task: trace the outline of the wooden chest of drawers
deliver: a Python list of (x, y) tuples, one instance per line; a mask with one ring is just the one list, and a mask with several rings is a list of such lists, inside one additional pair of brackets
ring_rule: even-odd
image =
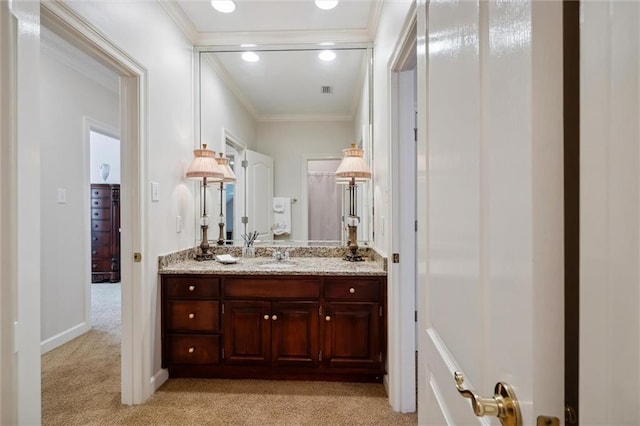
[(120, 185), (113, 184), (91, 184), (91, 210), (92, 282), (120, 282)]

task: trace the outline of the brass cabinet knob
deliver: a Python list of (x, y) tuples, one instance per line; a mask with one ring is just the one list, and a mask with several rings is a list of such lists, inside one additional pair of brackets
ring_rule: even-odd
[(193, 285), (191, 285), (188, 287), (189, 291), (194, 291), (196, 287)]
[(273, 319), (274, 321), (278, 319), (277, 315), (273, 315), (272, 317), (272, 321)]
[(264, 317), (265, 320), (269, 320), (270, 318), (268, 314), (265, 314)]
[(325, 321), (329, 322), (330, 320), (331, 322), (331, 318), (328, 314), (326, 317), (325, 315)]
[(195, 318), (195, 313), (189, 313), (188, 318), (191, 319)]
[(190, 353), (194, 353), (195, 351), (195, 347), (193, 346), (189, 348), (188, 351)]
[(352, 286), (349, 290), (349, 293), (353, 294), (356, 293), (355, 287), (354, 289)]

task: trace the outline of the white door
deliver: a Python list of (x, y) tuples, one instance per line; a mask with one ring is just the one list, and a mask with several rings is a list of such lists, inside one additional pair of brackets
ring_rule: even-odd
[(245, 150), (246, 172), (246, 196), (245, 205), (246, 207), (245, 214), (247, 221), (246, 231), (250, 233), (256, 231), (259, 233), (259, 238), (264, 239), (271, 236), (271, 228), (273, 221), (272, 205), (273, 193), (274, 171), (273, 158), (250, 150)]
[[(563, 302), (564, 261), (563, 256), (562, 2), (508, 1), (464, 2), (418, 0), (418, 107), (419, 111), (418, 174), (418, 221), (427, 225), (419, 228), (418, 246), (419, 324), (419, 423), (459, 425), (489, 424), (474, 415), (470, 401), (457, 392), (453, 372), (463, 372), (465, 387), (484, 397), (493, 397), (496, 382), (511, 384), (519, 403), (524, 425), (535, 425), (537, 416), (564, 417)], [(490, 424), (500, 424), (494, 416)]]

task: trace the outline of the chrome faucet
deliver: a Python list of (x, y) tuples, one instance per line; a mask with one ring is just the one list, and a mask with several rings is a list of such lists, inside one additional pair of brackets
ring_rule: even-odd
[(290, 252), (286, 249), (283, 251), (276, 249), (275, 248), (272, 254), (273, 259), (280, 261), (289, 260), (290, 256)]

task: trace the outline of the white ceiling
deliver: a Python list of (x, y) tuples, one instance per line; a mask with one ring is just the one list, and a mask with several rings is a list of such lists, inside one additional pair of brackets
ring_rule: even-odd
[[(369, 42), (373, 40), (382, 5), (382, 0), (341, 0), (335, 9), (323, 10), (316, 7), (313, 0), (235, 0), (238, 6), (234, 12), (227, 14), (221, 13), (212, 8), (209, 0), (159, 0), (196, 45), (219, 44), (231, 44), (235, 41), (254, 42), (261, 42), (268, 38), (273, 42), (276, 38), (279, 43), (310, 41), (336, 41)], [(324, 37), (329, 39), (319, 40)]]
[[(210, 0), (159, 0), (169, 14), (196, 46), (225, 50), (239, 50), (242, 43), (256, 43), (256, 50), (286, 45), (288, 49), (319, 49), (318, 42), (335, 42), (337, 47), (370, 46), (374, 37), (382, 4), (381, 0), (341, 0), (336, 8), (326, 11), (316, 7), (313, 0), (236, 0), (237, 8), (232, 14), (219, 13), (211, 7)], [(338, 56), (334, 62), (325, 63), (317, 59), (317, 52), (261, 52), (261, 61), (252, 65), (239, 59), (239, 53), (226, 53), (217, 58), (217, 67), (222, 69), (223, 77), (257, 120), (302, 119), (312, 117), (316, 119), (343, 119), (353, 116), (361, 91), (365, 68), (364, 63), (366, 56), (361, 52), (335, 50)], [(331, 86), (334, 92), (328, 95), (321, 93), (320, 86)]]

